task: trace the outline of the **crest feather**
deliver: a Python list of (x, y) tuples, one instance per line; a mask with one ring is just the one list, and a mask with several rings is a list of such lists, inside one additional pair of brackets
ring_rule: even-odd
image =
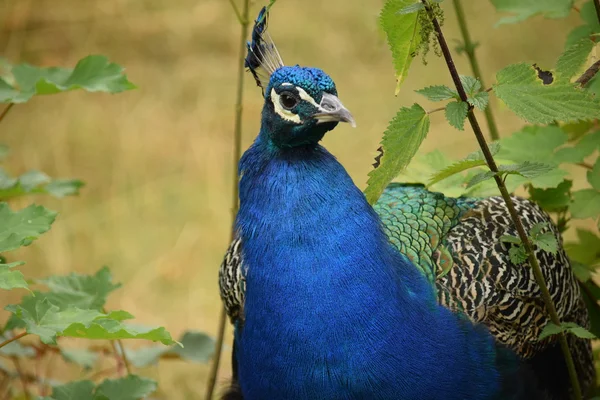
[(267, 31), (267, 20), (268, 16), (267, 7), (263, 7), (260, 12), (255, 22), (252, 32), (252, 40), (247, 43), (248, 53), (245, 61), (245, 65), (253, 75), (258, 86), (265, 90), (268, 85), (271, 75), (278, 69), (284, 66), (282, 59), (272, 39)]

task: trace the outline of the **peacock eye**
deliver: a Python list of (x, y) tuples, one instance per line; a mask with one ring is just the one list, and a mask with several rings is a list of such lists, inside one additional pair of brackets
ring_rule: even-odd
[(280, 95), (280, 104), (286, 109), (290, 110), (295, 107), (298, 103), (298, 99), (291, 94), (285, 92)]

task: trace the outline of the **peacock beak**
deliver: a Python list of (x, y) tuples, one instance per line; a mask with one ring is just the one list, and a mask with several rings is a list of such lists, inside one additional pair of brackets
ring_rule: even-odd
[(356, 127), (356, 124), (352, 115), (343, 105), (338, 97), (328, 93), (324, 93), (317, 112), (313, 116), (317, 121), (317, 123), (332, 122), (348, 122), (352, 127)]

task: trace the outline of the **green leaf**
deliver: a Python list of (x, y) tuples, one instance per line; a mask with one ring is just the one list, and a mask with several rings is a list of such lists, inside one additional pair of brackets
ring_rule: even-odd
[(418, 13), (414, 13), (398, 15), (398, 12), (406, 7), (414, 4), (416, 0), (387, 0), (382, 10), (380, 17), (380, 24), (387, 36), (388, 42), (391, 49), (394, 66), (396, 73), (396, 78), (397, 84), (395, 94), (398, 94), (401, 86), (407, 75), (411, 64), (420, 41), (420, 25), (418, 21)]
[(157, 390), (157, 383), (153, 380), (133, 375), (129, 375), (125, 377), (117, 379), (108, 379), (104, 381), (97, 387), (95, 399), (98, 399), (100, 394), (111, 400), (138, 400), (146, 397), (153, 393)]
[(98, 354), (92, 351), (85, 349), (66, 349), (61, 347), (60, 351), (63, 358), (66, 362), (77, 364), (85, 369), (92, 369), (95, 365), (98, 359)]
[(517, 162), (523, 162), (528, 161), (535, 162), (552, 163), (555, 158), (555, 150), (567, 142), (568, 137), (558, 126), (548, 126), (544, 127), (536, 126), (527, 126), (520, 131), (515, 133), (508, 137), (501, 139), (500, 143), (502, 147), (498, 154), (497, 158)]
[(565, 209), (569, 204), (571, 200), (570, 192), (572, 185), (572, 181), (568, 180), (563, 180), (556, 188), (542, 189), (531, 187), (529, 191), (532, 200), (542, 207), (545, 210), (549, 212), (553, 212)]
[(599, 191), (600, 191), (600, 158), (598, 158), (595, 163), (592, 170), (588, 171), (587, 174), (587, 179), (591, 186), (595, 189)]
[(16, 262), (8, 264), (0, 264), (0, 289), (9, 290), (13, 289), (18, 288), (28, 289), (28, 285), (23, 275), (20, 271), (10, 269), (16, 266), (23, 265), (23, 262)]
[(57, 213), (46, 209), (42, 206), (31, 205), (24, 209), (15, 212), (11, 211), (7, 203), (0, 203), (0, 252), (13, 250), (22, 246), (26, 246), (30, 244), (42, 234), (49, 230), (56, 217)]
[(586, 329), (572, 322), (565, 322), (558, 326), (550, 322), (543, 329), (539, 337), (539, 341), (551, 336), (558, 334), (562, 332), (567, 332), (573, 334), (578, 337), (586, 339), (593, 339), (597, 337)]
[(405, 7), (401, 9), (398, 13), (400, 15), (415, 13), (423, 9), (424, 9), (424, 4), (419, 2), (412, 4)]
[(587, 91), (579, 88), (574, 84), (566, 82), (555, 82), (545, 86), (538, 77), (536, 70), (527, 64), (522, 63), (510, 65), (497, 73), (497, 83), (494, 87), (495, 94), (514, 112), (522, 118), (532, 123), (547, 124), (557, 121), (568, 122), (600, 118), (600, 101)]
[(134, 365), (139, 368), (145, 367), (157, 363), (161, 357), (165, 357), (169, 358), (174, 357), (187, 361), (201, 363), (205, 363), (209, 361), (214, 354), (215, 348), (215, 340), (202, 332), (188, 331), (179, 340), (182, 346), (178, 345), (174, 345), (169, 348), (162, 346), (150, 346), (134, 350), (127, 350), (127, 355), (130, 362)]
[(49, 194), (55, 197), (61, 198), (68, 195), (78, 195), (80, 188), (84, 186), (84, 182), (73, 179), (61, 179), (53, 180), (44, 173), (37, 171), (29, 171), (17, 178), (10, 177), (5, 171), (0, 168), (0, 199), (9, 199), (29, 194)]
[(469, 76), (461, 75), (460, 78), (462, 84), (464, 88), (466, 93), (468, 96), (472, 96), (481, 89), (481, 84), (479, 80), (477, 78)]
[(519, 245), (522, 243), (520, 239), (518, 237), (510, 235), (503, 235), (500, 237), (500, 241), (506, 243), (510, 243)]
[[(426, 154), (419, 154), (415, 156), (407, 168), (398, 176), (398, 180), (409, 183), (421, 183), (426, 185), (429, 181), (432, 175), (452, 164), (451, 160), (438, 150), (435, 150)], [(429, 189), (436, 192), (440, 192), (450, 197), (458, 197), (465, 193), (465, 188), (462, 186), (464, 177), (457, 174), (442, 181), (429, 186)]]
[(125, 323), (112, 319), (98, 317), (91, 323), (79, 323), (75, 322), (67, 326), (60, 333), (61, 336), (75, 337), (89, 339), (103, 339), (107, 340), (126, 339), (143, 339), (156, 342), (158, 341), (166, 345), (170, 345), (175, 343), (168, 331), (164, 327), (152, 328), (140, 327)]
[(577, 229), (578, 242), (570, 242), (566, 243), (565, 248), (570, 259), (574, 260), (585, 265), (593, 265), (600, 261), (600, 238), (593, 232), (582, 229)]
[(483, 172), (479, 173), (474, 176), (468, 181), (467, 188), (470, 188), (478, 184), (490, 179), (494, 177), (494, 172), (488, 170), (488, 171)]
[(573, 192), (573, 199), (570, 208), (572, 217), (578, 219), (593, 218), (600, 214), (600, 191), (593, 189), (585, 189)]
[(558, 80), (568, 81), (579, 72), (581, 71), (591, 51), (595, 44), (589, 37), (585, 37), (569, 47), (562, 53), (557, 62), (556, 69), (556, 73)]
[(533, 243), (538, 247), (544, 251), (548, 252), (552, 254), (556, 254), (558, 250), (558, 243), (555, 236), (552, 232), (548, 232), (536, 236), (536, 237), (532, 238)]
[(509, 257), (511, 261), (514, 265), (518, 265), (523, 263), (528, 260), (527, 259), (528, 257), (525, 250), (522, 246), (514, 246), (509, 249)]
[(468, 98), (468, 102), (473, 106), (478, 108), (479, 110), (484, 111), (487, 106), (489, 102), (489, 93), (484, 91), (485, 92), (481, 92), (477, 93), (473, 96)]
[(464, 171), (468, 169), (480, 166), (486, 165), (486, 162), (483, 160), (470, 160), (464, 159), (453, 164), (436, 173), (436, 174), (432, 176), (428, 184), (430, 186), (438, 182), (456, 174)]
[(600, 25), (594, 4), (594, 0), (589, 0), (581, 7), (580, 12), (580, 16), (585, 23), (592, 26)]
[(429, 131), (430, 123), (429, 117), (423, 108), (416, 103), (410, 108), (403, 107), (392, 120), (385, 133), (381, 143), (383, 150), (380, 166), (369, 173), (368, 185), (365, 191), (365, 194), (370, 204), (374, 204), (377, 200), (385, 188), (409, 163), (414, 156)]
[(11, 71), (16, 84), (14, 88), (5, 81), (0, 82), (0, 102), (22, 103), (28, 101), (34, 95), (52, 94), (77, 89), (81, 89), (91, 92), (101, 92), (116, 93), (135, 88), (123, 73), (123, 67), (114, 63), (110, 63), (106, 57), (98, 55), (91, 55), (80, 60), (74, 69), (52, 67), (48, 68), (36, 67), (26, 64), (14, 66)]
[(431, 86), (421, 89), (414, 91), (424, 96), (429, 100), (432, 101), (442, 101), (454, 98), (459, 99), (458, 94), (455, 90), (448, 87), (444, 85), (439, 85), (435, 86)]
[(93, 276), (74, 273), (66, 276), (58, 276), (54, 275), (36, 282), (46, 284), (50, 291), (44, 295), (54, 304), (62, 308), (70, 306), (76, 307), (82, 309), (93, 309), (101, 311), (106, 302), (107, 296), (122, 285), (113, 283), (111, 273), (107, 267), (103, 267)]
[(86, 380), (84, 381), (76, 381), (53, 387), (52, 393), (50, 398), (47, 397), (42, 399), (59, 400), (94, 400), (96, 399), (93, 394), (95, 387), (93, 382)]
[(573, 4), (573, 0), (547, 0), (543, 1), (537, 0), (491, 0), (497, 11), (510, 13), (515, 15), (509, 17), (505, 17), (499, 20), (497, 25), (515, 23), (523, 21), (536, 15), (541, 14), (546, 18), (564, 18), (568, 16)]
[(546, 227), (547, 229), (548, 223), (546, 222), (540, 222), (542, 223), (537, 223), (532, 226), (529, 232), (530, 237), (534, 237), (540, 234)]
[(468, 113), (469, 109), (468, 103), (460, 101), (457, 101), (448, 103), (445, 110), (445, 114), (446, 118), (451, 125), (459, 130), (464, 130), (464, 123)]
[(498, 166), (498, 170), (506, 174), (517, 174), (527, 178), (535, 178), (539, 176), (547, 173), (555, 169), (554, 166), (542, 163), (532, 162), (527, 161), (518, 164), (506, 165), (502, 165)]

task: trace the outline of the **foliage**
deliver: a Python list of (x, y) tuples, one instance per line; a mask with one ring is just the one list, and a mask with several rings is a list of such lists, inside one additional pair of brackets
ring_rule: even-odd
[[(592, 323), (592, 333), (572, 323), (550, 324), (544, 329), (540, 339), (553, 335), (573, 334), (585, 338), (595, 338), (594, 333), (600, 332), (600, 290), (592, 278), (600, 264), (600, 161), (598, 154), (600, 148), (600, 76), (584, 79), (585, 74), (597, 74), (589, 59), (600, 36), (600, 23), (592, 0), (576, 6), (573, 0), (491, 0), (497, 11), (511, 14), (500, 19), (498, 24), (517, 23), (537, 15), (547, 18), (564, 18), (578, 11), (582, 24), (566, 35), (565, 47), (552, 70), (547, 71), (530, 62), (511, 64), (496, 72), (496, 79), (491, 88), (482, 90), (478, 77), (459, 76), (467, 97), (444, 82), (431, 82), (429, 86), (415, 91), (432, 102), (447, 102), (440, 108), (427, 112), (417, 103), (409, 110), (420, 110), (420, 117), (428, 121), (434, 112), (444, 110), (447, 123), (460, 130), (464, 129), (465, 121), (474, 108), (483, 110), (489, 107), (489, 96), (494, 95), (510, 110), (524, 120), (524, 127), (513, 133), (505, 132), (502, 139), (490, 144), (490, 151), (497, 165), (497, 172), (492, 172), (482, 151), (475, 152), (458, 161), (452, 161), (438, 150), (428, 154), (415, 154), (426, 133), (410, 124), (398, 124), (398, 114), (392, 121), (382, 140), (382, 162), (371, 173), (365, 193), (371, 203), (376, 201), (383, 187), (396, 178), (408, 183), (420, 183), (451, 196), (482, 196), (499, 195), (496, 176), (508, 191), (526, 195), (554, 217), (559, 230), (564, 233), (571, 230), (571, 220), (587, 220), (587, 227), (576, 229), (577, 239), (565, 244), (575, 274), (582, 284)], [(502, 236), (502, 241), (515, 265), (525, 264), (529, 255), (522, 238), (541, 251), (557, 253), (559, 245), (548, 226), (537, 224), (524, 237)], [(410, 45), (407, 37), (399, 35), (394, 21), (387, 21), (386, 34), (401, 47)], [(400, 10), (400, 15), (426, 14), (428, 1), (419, 1)], [(585, 168), (585, 185), (573, 185), (575, 170)], [(423, 18), (417, 18), (417, 25), (424, 29)], [(408, 109), (401, 109), (399, 114), (408, 114)], [(457, 48), (464, 49), (465, 45), (461, 42)], [(447, 62), (451, 72), (455, 66)], [(388, 1), (385, 8), (396, 2)], [(399, 61), (393, 51), (394, 62)], [(472, 52), (468, 59), (473, 62)]]
[[(57, 213), (35, 203), (19, 209), (8, 203), (16, 198), (44, 194), (60, 198), (78, 194), (84, 183), (76, 179), (53, 179), (40, 171), (28, 171), (14, 178), (0, 168), (0, 291), (26, 289), (25, 293), (18, 304), (2, 305), (11, 315), (0, 331), (0, 357), (6, 357), (14, 363), (14, 369), (3, 365), (0, 371), (2, 397), (29, 398), (35, 393), (45, 400), (79, 399), (110, 400), (135, 400), (151, 395), (158, 387), (154, 380), (131, 374), (131, 367), (141, 367), (163, 360), (179, 360), (204, 363), (213, 355), (214, 340), (203, 333), (191, 331), (183, 333), (178, 343), (164, 327), (147, 327), (131, 323), (132, 315), (124, 310), (108, 310), (106, 305), (109, 295), (122, 286), (114, 282), (109, 268), (103, 267), (94, 274), (71, 273), (67, 275), (53, 275), (39, 279), (27, 279), (18, 268), (25, 263), (18, 261), (8, 262), (9, 252), (30, 245), (49, 230), (57, 217)], [(123, 68), (102, 56), (89, 56), (79, 61), (73, 69), (52, 67), (40, 68), (25, 64), (10, 66), (8, 75), (0, 77), (0, 101), (10, 103), (5, 114), (13, 104), (27, 102), (35, 95), (46, 95), (77, 89), (95, 92), (117, 93), (134, 87), (123, 74)], [(57, 362), (53, 354), (59, 354), (64, 362), (74, 364), (91, 374), (92, 379), (64, 382), (51, 381), (33, 364)], [(124, 339), (136, 339), (160, 343), (153, 346), (134, 350), (123, 346)], [(100, 355), (112, 353), (117, 365), (107, 372), (103, 370)], [(64, 338), (88, 339), (88, 348), (69, 347)], [(0, 160), (5, 161), (8, 151), (7, 146), (0, 146)], [(27, 363), (29, 369), (24, 369), (21, 359), (36, 361)], [(99, 383), (94, 382), (102, 375), (110, 376)], [(109, 377), (116, 374), (122, 375), (115, 379)], [(16, 385), (19, 380), (26, 386)]]

